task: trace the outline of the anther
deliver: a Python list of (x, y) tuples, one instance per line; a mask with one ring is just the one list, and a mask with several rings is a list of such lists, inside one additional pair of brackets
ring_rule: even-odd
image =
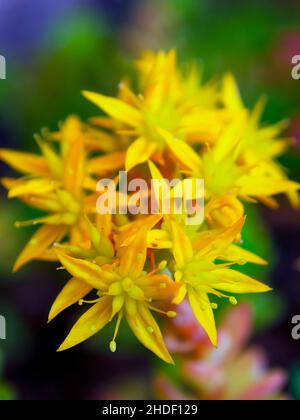
[(175, 318), (177, 315), (178, 314), (174, 311), (168, 311), (166, 314), (168, 318)]
[(164, 270), (167, 266), (167, 261), (164, 260), (160, 262), (158, 266), (158, 268), (160, 271)]
[(236, 298), (234, 297), (230, 297), (229, 300), (232, 305), (237, 305), (237, 303), (238, 303)]
[(149, 326), (148, 325), (147, 330), (150, 334), (153, 334), (154, 330), (151, 326)]
[(117, 349), (117, 345), (115, 341), (113, 339), (109, 344), (110, 351), (113, 353), (115, 353), (116, 349)]

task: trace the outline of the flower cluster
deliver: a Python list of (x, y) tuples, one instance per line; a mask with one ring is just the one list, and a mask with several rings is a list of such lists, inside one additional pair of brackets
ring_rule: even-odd
[[(175, 51), (155, 53), (147, 52), (136, 62), (137, 82), (135, 90), (127, 80), (121, 81), (117, 98), (86, 91), (82, 94), (106, 114), (91, 118), (87, 124), (72, 115), (54, 132), (44, 130), (36, 138), (41, 154), (22, 153), (5, 149), (0, 150), (0, 158), (23, 175), (19, 179), (5, 178), (1, 180), (11, 198), (18, 198), (30, 206), (43, 212), (42, 216), (30, 221), (17, 222), (16, 226), (41, 225), (16, 260), (14, 272), (32, 260), (59, 261), (72, 277), (56, 299), (50, 311), (49, 321), (75, 302), (90, 307), (77, 321), (59, 350), (65, 350), (89, 338), (114, 319), (116, 323), (115, 332), (110, 343), (111, 352), (116, 352), (116, 338), (121, 322), (125, 319), (138, 339), (149, 349), (166, 362), (173, 363), (159, 327), (152, 313), (163, 314), (170, 318), (176, 317), (176, 308), (186, 297), (196, 317), (213, 344), (217, 347), (217, 332), (214, 315), (219, 297), (237, 305), (236, 294), (245, 293), (268, 292), (269, 287), (240, 272), (236, 266), (248, 263), (267, 264), (264, 260), (240, 247), (245, 217), (244, 202), (261, 202), (272, 207), (277, 207), (275, 196), (284, 192), (294, 207), (298, 205), (298, 184), (289, 180), (276, 159), (288, 146), (290, 140), (278, 137), (285, 124), (263, 126), (260, 121), (264, 103), (260, 101), (251, 112), (243, 103), (233, 76), (227, 73), (221, 81), (202, 82), (200, 72), (194, 64), (181, 69), (177, 64)], [(96, 203), (100, 193), (96, 187), (99, 177), (108, 176), (117, 183), (119, 170), (127, 171), (130, 176), (138, 176), (150, 181), (154, 179), (203, 179), (205, 184), (204, 200), (205, 208), (205, 221), (200, 225), (184, 224), (185, 214), (164, 214), (160, 212), (151, 215), (97, 214)], [(94, 298), (85, 299), (90, 293)]]

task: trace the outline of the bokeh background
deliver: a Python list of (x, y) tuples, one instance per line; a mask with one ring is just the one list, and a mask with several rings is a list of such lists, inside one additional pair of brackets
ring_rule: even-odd
[[(249, 3), (230, 0), (52, 0), (0, 0), (0, 53), (7, 59), (7, 81), (0, 80), (0, 146), (36, 151), (33, 135), (43, 127), (55, 128), (70, 113), (79, 115), (84, 119), (95, 114), (95, 108), (81, 97), (80, 90), (85, 89), (114, 94), (121, 76), (132, 73), (130, 63), (143, 50), (177, 48), (180, 61), (195, 59), (202, 65), (205, 80), (229, 70), (236, 75), (246, 104), (251, 107), (263, 93), (268, 99), (264, 121), (270, 123), (289, 118), (290, 124), (286, 134), (294, 137), (294, 145), (281, 161), (294, 180), (300, 181), (300, 82), (291, 78), (291, 57), (300, 53), (300, 6), (298, 0), (253, 0)], [(7, 200), (3, 188), (0, 192), (0, 313), (7, 318), (7, 341), (0, 340), (0, 399), (36, 399), (151, 398), (156, 394), (152, 387), (155, 369), (163, 370), (164, 366), (138, 344), (126, 330), (121, 336), (117, 354), (111, 355), (105, 342), (107, 331), (79, 347), (61, 354), (54, 353), (76, 315), (72, 308), (50, 325), (46, 324), (49, 307), (67, 277), (45, 263), (33, 263), (15, 275), (10, 274), (14, 259), (31, 234), (30, 228), (14, 229), (13, 222), (32, 217), (30, 211), (17, 202)], [(255, 314), (255, 325), (250, 344), (259, 345), (266, 352), (270, 366), (277, 366), (286, 370), (289, 378), (284, 391), (295, 399), (300, 399), (300, 342), (291, 338), (291, 318), (300, 312), (300, 213), (292, 210), (283, 198), (280, 210), (276, 211), (250, 206), (247, 228), (245, 232), (245, 247), (271, 260), (268, 268), (248, 268), (250, 273), (275, 287), (273, 293), (253, 299), (247, 298)], [(10, 172), (0, 163), (1, 176)]]

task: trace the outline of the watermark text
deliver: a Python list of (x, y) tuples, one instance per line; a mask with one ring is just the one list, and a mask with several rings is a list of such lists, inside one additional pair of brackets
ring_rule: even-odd
[(293, 55), (291, 62), (294, 66), (292, 69), (292, 73), (291, 74), (293, 79), (295, 80), (299, 80), (300, 78), (300, 55), (295, 55), (294, 57)]
[(0, 55), (0, 79), (4, 80), (5, 78), (6, 80), (6, 60), (4, 56), (2, 55)]

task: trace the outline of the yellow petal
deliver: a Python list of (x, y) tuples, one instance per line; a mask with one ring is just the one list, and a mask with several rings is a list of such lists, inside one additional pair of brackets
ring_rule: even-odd
[(32, 174), (42, 176), (48, 176), (51, 174), (46, 159), (42, 157), (34, 155), (29, 153), (17, 152), (7, 149), (0, 149), (0, 159), (9, 165), (16, 170), (22, 173), (27, 174)]
[(230, 162), (232, 162), (237, 158), (240, 151), (239, 147), (247, 122), (247, 115), (245, 112), (241, 112), (241, 115), (237, 118), (230, 124), (225, 128), (220, 136), (216, 145), (212, 151), (214, 159), (214, 164), (217, 165), (222, 162), (226, 159)]
[(21, 179), (16, 181), (11, 187), (8, 194), (9, 198), (14, 198), (23, 195), (29, 194), (36, 195), (47, 194), (51, 192), (56, 188), (57, 184), (50, 179), (42, 178), (41, 179), (23, 180)]
[(294, 209), (298, 209), (300, 206), (300, 197), (298, 192), (294, 191), (289, 191), (287, 194), (288, 199), (291, 205)]
[(74, 258), (62, 252), (57, 250), (57, 256), (61, 263), (70, 274), (75, 277), (86, 282), (91, 286), (98, 290), (107, 290), (109, 285), (109, 281), (112, 276), (112, 272), (110, 276), (110, 274), (104, 270), (103, 270), (96, 264), (87, 261), (82, 259)]
[(262, 293), (267, 292), (272, 290), (270, 287), (258, 281), (257, 281), (246, 275), (231, 269), (219, 269), (215, 274), (220, 279), (219, 283), (216, 278), (214, 283), (213, 288), (227, 292), (240, 294), (243, 293)]
[(179, 288), (173, 300), (172, 301), (173, 304), (178, 304), (182, 303), (182, 302), (186, 296), (187, 292), (187, 288), (185, 284), (180, 284)]
[(49, 313), (48, 322), (49, 322), (53, 319), (60, 313), (67, 308), (77, 302), (82, 298), (88, 294), (92, 289), (90, 285), (85, 282), (81, 280), (76, 278), (72, 278), (65, 286), (61, 291), (54, 302), (51, 308)]
[(121, 310), (124, 304), (125, 299), (125, 295), (123, 294), (119, 294), (121, 295), (114, 296), (112, 300), (112, 308), (111, 319), (113, 319), (116, 314)]
[(295, 192), (300, 189), (300, 185), (299, 183), (287, 180), (272, 179), (272, 178), (253, 177), (249, 176), (250, 177), (244, 177), (239, 181), (240, 191), (240, 195), (247, 195), (255, 197), (260, 197), (276, 195), (284, 193)]
[(39, 228), (32, 237), (23, 250), (19, 256), (14, 266), (13, 271), (14, 272), (18, 271), (21, 267), (30, 261), (37, 259), (41, 256), (44, 252), (48, 248), (61, 237), (65, 234), (65, 227), (61, 225), (46, 225)]
[(184, 266), (186, 262), (190, 260), (193, 255), (193, 251), (191, 243), (189, 239), (183, 230), (181, 226), (177, 222), (171, 221), (171, 232), (173, 247), (173, 253), (176, 263), (179, 268)]
[(157, 145), (154, 143), (143, 137), (140, 137), (131, 144), (127, 150), (125, 167), (127, 172), (134, 167), (138, 165), (147, 161), (152, 155), (156, 149)]
[(166, 231), (158, 229), (153, 229), (147, 233), (147, 246), (150, 248), (159, 249), (163, 249), (172, 248), (172, 242), (169, 233)]
[(233, 111), (237, 111), (242, 109), (244, 108), (239, 89), (235, 80), (232, 74), (228, 73), (224, 76), (222, 86), (222, 100), (226, 108), (227, 108)]
[(85, 97), (96, 105), (109, 115), (116, 120), (124, 123), (129, 126), (138, 127), (141, 125), (141, 113), (131, 106), (122, 101), (118, 99), (91, 92), (85, 91), (82, 93)]
[(189, 301), (195, 316), (200, 324), (206, 332), (212, 343), (217, 348), (217, 333), (214, 316), (213, 310), (207, 294), (198, 292), (193, 288), (188, 288), (188, 295)]
[(188, 168), (195, 172), (196, 174), (200, 174), (202, 171), (202, 162), (200, 157), (188, 144), (181, 140), (176, 138), (166, 130), (158, 129), (159, 133), (167, 143), (172, 152), (176, 158), (183, 166)]
[(194, 238), (193, 243), (193, 248), (200, 251), (197, 254), (198, 257), (204, 257), (214, 259), (220, 257), (227, 252), (228, 248), (236, 239), (240, 235), (246, 219), (245, 217), (241, 217), (238, 221), (227, 228), (223, 229), (207, 231), (201, 233)]
[(51, 170), (52, 175), (56, 177), (57, 178), (61, 178), (61, 177), (63, 173), (63, 165), (62, 160), (48, 143), (43, 140), (38, 136), (37, 135), (36, 140), (48, 164), (48, 166)]
[(137, 303), (137, 312), (135, 318), (133, 318), (126, 313), (126, 318), (129, 325), (135, 335), (142, 344), (151, 351), (167, 363), (174, 364), (173, 360), (166, 347), (164, 343), (162, 335), (160, 330), (156, 322), (151, 313), (144, 303)]
[(86, 340), (98, 332), (110, 321), (112, 308), (112, 302), (111, 297), (107, 296), (102, 298), (99, 302), (93, 305), (89, 310), (84, 313), (75, 324), (71, 330), (69, 334), (65, 340), (59, 348), (58, 351), (62, 351), (70, 348)]
[(255, 254), (236, 245), (231, 244), (229, 247), (224, 253), (224, 255), (228, 261), (244, 261), (255, 264), (262, 265), (268, 265), (268, 262)]

